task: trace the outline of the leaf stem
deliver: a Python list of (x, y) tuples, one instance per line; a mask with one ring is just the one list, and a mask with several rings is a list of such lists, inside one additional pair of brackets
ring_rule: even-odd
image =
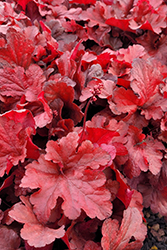
[(90, 104), (92, 101), (92, 96), (87, 103), (86, 106), (84, 114), (83, 127), (83, 129), (78, 142), (78, 145), (77, 150), (80, 145), (81, 145), (84, 134), (86, 131), (86, 121), (88, 109), (90, 105)]

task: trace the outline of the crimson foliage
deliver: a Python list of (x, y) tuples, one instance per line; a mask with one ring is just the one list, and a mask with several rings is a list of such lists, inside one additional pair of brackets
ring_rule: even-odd
[(141, 249), (148, 230), (144, 224), (143, 207), (150, 207), (153, 212), (167, 216), (167, 109), (167, 19), (166, 15), (167, 9), (166, 1), (144, 0), (129, 1), (115, 0), (12, 0), (8, 1), (0, 1), (0, 165), (0, 205), (0, 249), (9, 250), (52, 250), (56, 249), (99, 250), (116, 250)]

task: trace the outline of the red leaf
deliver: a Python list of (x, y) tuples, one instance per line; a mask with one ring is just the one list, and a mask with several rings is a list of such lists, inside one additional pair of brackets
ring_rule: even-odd
[(132, 44), (134, 45), (130, 46), (127, 48), (126, 49), (122, 48), (117, 51), (116, 51), (115, 55), (117, 56), (117, 60), (120, 60), (124, 62), (132, 63), (134, 59), (138, 58), (142, 58), (146, 53), (145, 48), (142, 46), (138, 44)]
[(66, 117), (65, 118), (69, 118), (72, 119), (75, 125), (79, 122), (80, 122), (83, 116), (83, 115), (79, 107), (74, 102), (73, 104), (74, 98), (74, 89), (70, 86), (66, 86), (68, 85), (64, 82), (48, 81), (50, 82), (46, 82), (44, 88), (44, 96), (50, 105), (51, 106), (59, 113), (60, 113), (60, 118), (62, 119), (65, 117), (61, 117), (62, 115), (62, 108)]
[(25, 95), (27, 101), (36, 101), (39, 94), (42, 90), (42, 85), (45, 80), (45, 77), (42, 70), (38, 65), (32, 64), (25, 72), (23, 68), (19, 66), (14, 68), (9, 68), (5, 67), (4, 69), (0, 69), (0, 92), (2, 96), (6, 96), (10, 97), (11, 96), (15, 98), (17, 98), (21, 97)]
[(166, 216), (167, 212), (167, 188), (166, 186), (162, 187), (160, 188), (162, 189), (157, 189), (157, 187), (153, 187), (145, 185), (141, 185), (140, 192), (142, 193), (143, 197), (143, 199), (144, 203), (143, 203), (145, 207), (148, 207), (148, 203), (153, 213), (159, 213), (163, 215), (161, 216)]
[(26, 150), (27, 148), (27, 158), (34, 159), (38, 160), (36, 159), (38, 159), (40, 155), (38, 146), (37, 146), (32, 142), (31, 138), (28, 138), (27, 141)]
[(97, 56), (97, 61), (101, 66), (104, 72), (107, 72), (108, 69), (110, 64), (110, 59), (112, 58), (112, 54), (111, 56), (108, 52), (103, 52), (105, 53), (101, 53), (101, 54)]
[(42, 21), (41, 20), (39, 21), (41, 26), (43, 30), (44, 31), (45, 31), (49, 34), (51, 35), (51, 31), (49, 27)]
[[(79, 220), (79, 224), (74, 221), (72, 222), (70, 227), (67, 230), (67, 234), (70, 240), (70, 243), (71, 249), (83, 250), (85, 245), (85, 247), (89, 247), (94, 246), (95, 248), (93, 249), (96, 249), (97, 245), (92, 242), (95, 238), (98, 227), (101, 226), (101, 223), (97, 218), (86, 221), (82, 221), (82, 215), (81, 218), (77, 219)], [(86, 243), (90, 242), (89, 243), (89, 244)]]
[(139, 105), (141, 106), (148, 101), (151, 97), (157, 93), (159, 88), (159, 84), (162, 83), (163, 77), (158, 67), (153, 61), (149, 60), (139, 59), (135, 59), (132, 64), (133, 67), (132, 68), (131, 73), (134, 80), (131, 82), (131, 86), (134, 92), (138, 95), (140, 100), (140, 104)]
[[(110, 27), (106, 24), (105, 25), (105, 20), (106, 22), (108, 16), (110, 15), (108, 11), (112, 9), (112, 6), (107, 6), (103, 3), (97, 0), (95, 6), (91, 6), (85, 10), (80, 14), (80, 19), (86, 21), (88, 21), (88, 27), (92, 28), (94, 26), (98, 25), (99, 27), (100, 28), (98, 30), (102, 30), (102, 34), (104, 35), (104, 32), (107, 31), (109, 32), (110, 31)], [(93, 30), (95, 34), (98, 31), (95, 32), (94, 28)], [(90, 32), (93, 33), (91, 29), (90, 28)], [(93, 35), (92, 33), (91, 35)], [(89, 32), (89, 29), (88, 30)]]
[(17, 234), (13, 229), (10, 229), (5, 226), (1, 225), (0, 228), (0, 249), (7, 250), (14, 250), (19, 249), (21, 239), (20, 238)]
[(105, 23), (112, 26), (117, 27), (125, 31), (132, 31), (129, 27), (129, 23), (130, 19), (118, 19), (114, 17), (110, 17), (112, 18), (107, 19)]
[(80, 98), (79, 97), (80, 102), (83, 102), (94, 95), (96, 95), (93, 93), (96, 93), (96, 90), (98, 87), (102, 82), (100, 79), (96, 78), (92, 80), (87, 84), (87, 85), (82, 91)]
[(26, 5), (31, 1), (33, 0), (19, 0), (17, 1), (19, 5), (21, 5), (24, 11), (26, 10)]
[(114, 169), (114, 171), (116, 175), (116, 179), (119, 183), (120, 184), (117, 195), (116, 195), (118, 199), (120, 199), (123, 203), (125, 206), (126, 209), (129, 205), (130, 204), (133, 193), (133, 192), (125, 182), (122, 175), (121, 174), (117, 169)]
[(101, 246), (100, 246), (96, 243), (92, 241), (87, 241), (85, 245), (83, 250), (102, 250)]
[[(144, 240), (147, 233), (147, 229), (145, 225), (142, 222), (142, 217), (140, 213), (137, 208), (130, 208), (130, 207), (124, 211), (123, 218), (120, 228), (119, 226), (119, 222), (115, 219), (110, 219), (110, 218), (105, 220), (102, 227), (102, 232), (103, 236), (101, 242), (101, 243), (103, 250), (109, 250), (107, 249), (118, 250), (119, 250), (141, 249)], [(132, 242), (130, 242), (130, 241), (132, 237), (134, 237)]]
[[(147, 51), (149, 55), (153, 57), (159, 61), (164, 65), (166, 65), (167, 52), (166, 47), (167, 43), (167, 39), (166, 35), (162, 34), (160, 38), (159, 35), (155, 33), (150, 31), (150, 32), (145, 33), (137, 39), (137, 42), (141, 44)], [(158, 44), (157, 42), (158, 40)]]
[(133, 192), (129, 206), (132, 208), (135, 207), (138, 209), (142, 217), (143, 217), (143, 197), (141, 193), (135, 190), (133, 190)]
[(7, 178), (6, 178), (0, 188), (0, 191), (3, 190), (3, 189), (8, 187), (12, 185), (13, 183), (14, 175), (11, 175)]
[(162, 29), (166, 27), (166, 16), (165, 18), (166, 8), (161, 3), (157, 1), (155, 5), (153, 1), (149, 1), (141, 0), (137, 2), (137, 3), (131, 11), (133, 19), (130, 21), (130, 28), (135, 30), (140, 29), (149, 30), (153, 31), (158, 34), (161, 33)]
[(33, 246), (31, 246), (26, 242), (28, 241), (24, 241), (25, 249), (26, 250), (37, 250), (35, 249), (42, 250), (52, 250), (53, 248), (53, 246), (54, 242), (50, 244), (43, 247), (37, 248)]
[[(100, 165), (101, 166), (105, 166), (109, 161), (110, 160), (110, 156), (105, 151), (98, 147), (99, 148), (94, 148), (94, 147), (91, 141), (84, 141), (80, 147), (78, 148), (78, 141), (79, 139), (78, 135), (74, 132), (75, 133), (69, 133), (66, 137), (60, 138), (62, 139), (58, 142), (48, 141), (46, 151), (47, 153), (45, 157), (46, 160), (49, 160), (55, 163), (59, 163), (63, 164), (66, 163), (66, 168), (77, 167), (78, 171), (80, 168), (81, 170), (88, 166), (92, 168), (93, 169), (98, 169)], [(71, 160), (71, 156), (72, 158), (72, 163)], [(76, 152), (77, 147), (78, 149)]]
[(143, 197), (143, 206), (146, 207), (150, 207), (154, 214), (155, 213), (159, 213), (163, 216), (166, 216), (167, 212), (167, 185), (166, 187), (167, 179), (167, 163), (166, 159), (163, 163), (160, 174), (156, 175), (149, 173), (141, 175), (136, 181), (135, 179), (135, 183), (137, 183), (137, 188), (142, 195)]
[(12, 110), (3, 114), (6, 118), (8, 118), (16, 123), (21, 123), (22, 125), (22, 129), (31, 128), (31, 131), (27, 130), (27, 132), (30, 132), (29, 136), (31, 134), (35, 134), (36, 132), (35, 127), (35, 123), (32, 115), (30, 111), (29, 110), (21, 109), (23, 110), (15, 111), (17, 110)]
[(0, 176), (4, 176), (3, 175), (6, 170), (8, 174), (10, 170), (13, 165), (17, 165), (19, 161), (23, 162), (27, 155), (26, 152), (27, 141), (31, 134), (35, 133), (35, 129), (32, 125), (34, 122), (33, 118), (30, 112), (26, 110), (22, 110), (18, 111), (12, 111), (5, 113), (2, 115), (0, 115), (0, 144), (2, 148), (2, 149), (0, 153)]
[(115, 131), (111, 131), (106, 129), (100, 128), (98, 128), (86, 127), (86, 132), (84, 133), (83, 140), (89, 140), (94, 144), (98, 144), (100, 146), (102, 143), (107, 144), (110, 142), (111, 142), (112, 138), (116, 136), (119, 136), (119, 133)]
[(21, 196), (20, 198), (22, 202), (16, 203), (13, 207), (13, 209), (9, 212), (9, 216), (16, 220), (17, 221), (24, 224), (23, 228), (21, 230), (21, 237), (28, 242), (29, 245), (32, 246), (39, 248), (52, 243), (56, 238), (60, 238), (64, 236), (65, 231), (64, 230), (64, 226), (63, 226), (58, 229), (53, 229), (48, 227), (42, 223), (41, 223), (37, 220), (36, 216), (33, 211), (32, 205), (29, 202), (28, 197)]
[(68, 2), (72, 3), (85, 4), (95, 4), (96, 2), (96, 0), (71, 0)]
[(51, 122), (53, 118), (53, 113), (44, 97), (44, 91), (42, 91), (38, 96), (38, 100), (42, 103), (44, 108), (44, 112), (41, 113), (35, 116), (34, 119), (37, 127), (41, 128), (46, 126), (47, 124), (51, 123)]
[(31, 62), (32, 52), (33, 54), (34, 48), (33, 43), (31, 40), (27, 39), (25, 35), (21, 32), (17, 31), (13, 28), (9, 28), (6, 35), (7, 43), (5, 47), (1, 48), (0, 49), (0, 61), (1, 67), (4, 66), (9, 66), (7, 67), (16, 66), (21, 66), (25, 68), (25, 69), (28, 68)]
[(77, 53), (79, 49), (80, 45), (80, 44), (84, 41), (80, 40), (73, 50), (70, 57), (70, 60), (74, 60), (77, 59)]
[(131, 73), (132, 77), (132, 80), (130, 84), (132, 90), (123, 88), (124, 87), (116, 88), (113, 92), (113, 96), (108, 99), (109, 106), (112, 112), (118, 115), (122, 113), (126, 113), (133, 114), (137, 109), (141, 109), (141, 114), (146, 116), (144, 117), (149, 120), (149, 119), (153, 118), (154, 120), (162, 118), (163, 114), (167, 109), (167, 99), (163, 97), (163, 96), (159, 91), (160, 85), (163, 92), (163, 75), (161, 72), (161, 67), (156, 62), (149, 60), (147, 61), (143, 59), (134, 59), (133, 61)]
[(84, 141), (77, 151), (78, 143), (79, 136), (75, 133), (69, 133), (66, 137), (60, 138), (59, 143), (54, 141), (49, 141), (46, 149), (47, 153), (46, 156), (41, 155), (37, 162), (34, 162), (26, 166), (26, 171), (25, 176), (22, 180), (21, 187), (40, 188), (40, 190), (33, 194), (30, 199), (34, 207), (36, 213), (39, 219), (46, 222), (49, 218), (51, 210), (56, 206), (57, 198), (62, 197), (64, 201), (62, 205), (65, 216), (71, 219), (76, 219), (80, 214), (82, 209), (86, 212), (89, 217), (93, 218), (97, 216), (100, 219), (108, 217), (111, 213), (110, 193), (103, 186), (106, 180), (105, 175), (98, 170), (91, 170), (99, 168), (99, 164), (104, 166), (109, 161), (110, 157), (106, 152), (99, 148), (94, 149), (92, 143), (89, 141)]
[(117, 87), (113, 93), (113, 98), (111, 98), (108, 100), (109, 106), (110, 108), (113, 113), (118, 115), (122, 113), (126, 113), (128, 112), (130, 114), (134, 113), (137, 109), (137, 105), (139, 102), (138, 98), (131, 89), (129, 89), (127, 90), (122, 87), (118, 88)]
[(65, 235), (61, 238), (68, 247), (69, 250), (71, 250), (70, 245), (67, 234), (66, 232)]
[(128, 137), (128, 141), (126, 145), (127, 148), (129, 153), (129, 159), (127, 162), (124, 166), (124, 170), (127, 176), (130, 178), (139, 176), (141, 171), (145, 172), (149, 170), (155, 175), (159, 173), (162, 166), (162, 164), (161, 160), (163, 156), (163, 155), (160, 150), (164, 150), (164, 148), (163, 144), (159, 141), (154, 139), (150, 136), (145, 137), (141, 130), (131, 125), (129, 126)]
[[(8, 118), (16, 123), (21, 123), (22, 125), (22, 129), (26, 129), (27, 135), (30, 136), (33, 134), (35, 135), (36, 133), (35, 127), (35, 123), (31, 113), (27, 110), (23, 112), (23, 110), (17, 111), (11, 110), (10, 112), (6, 113)], [(34, 159), (38, 159), (39, 155), (39, 148), (35, 145), (33, 143), (30, 137), (28, 137), (27, 140), (27, 146), (26, 144), (27, 153), (26, 153), (28, 158)]]
[(57, 66), (62, 76), (67, 76), (72, 79), (75, 73), (77, 68), (76, 63), (72, 58), (74, 57), (74, 54), (71, 55), (67, 50), (62, 56), (61, 54), (61, 57), (56, 60)]

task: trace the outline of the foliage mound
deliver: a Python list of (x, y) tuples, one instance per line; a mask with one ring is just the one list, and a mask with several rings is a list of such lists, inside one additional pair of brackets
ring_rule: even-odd
[(35, 250), (73, 249), (82, 250), (140, 250), (147, 233), (143, 211), (144, 207), (150, 207), (153, 212), (167, 217), (167, 84), (167, 6), (165, 0), (88, 0), (10, 0), (0, 2), (0, 149), (0, 200), (1, 204), (0, 217), (0, 250)]

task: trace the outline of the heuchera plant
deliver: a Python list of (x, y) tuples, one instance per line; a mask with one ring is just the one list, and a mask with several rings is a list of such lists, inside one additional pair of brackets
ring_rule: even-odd
[(7, 250), (60, 250), (66, 249), (73, 250), (140, 250), (147, 233), (143, 212), (143, 208), (150, 207), (153, 212), (167, 217), (167, 81), (167, 6), (165, 0), (88, 0), (10, 0), (0, 2), (0, 198), (0, 249)]

